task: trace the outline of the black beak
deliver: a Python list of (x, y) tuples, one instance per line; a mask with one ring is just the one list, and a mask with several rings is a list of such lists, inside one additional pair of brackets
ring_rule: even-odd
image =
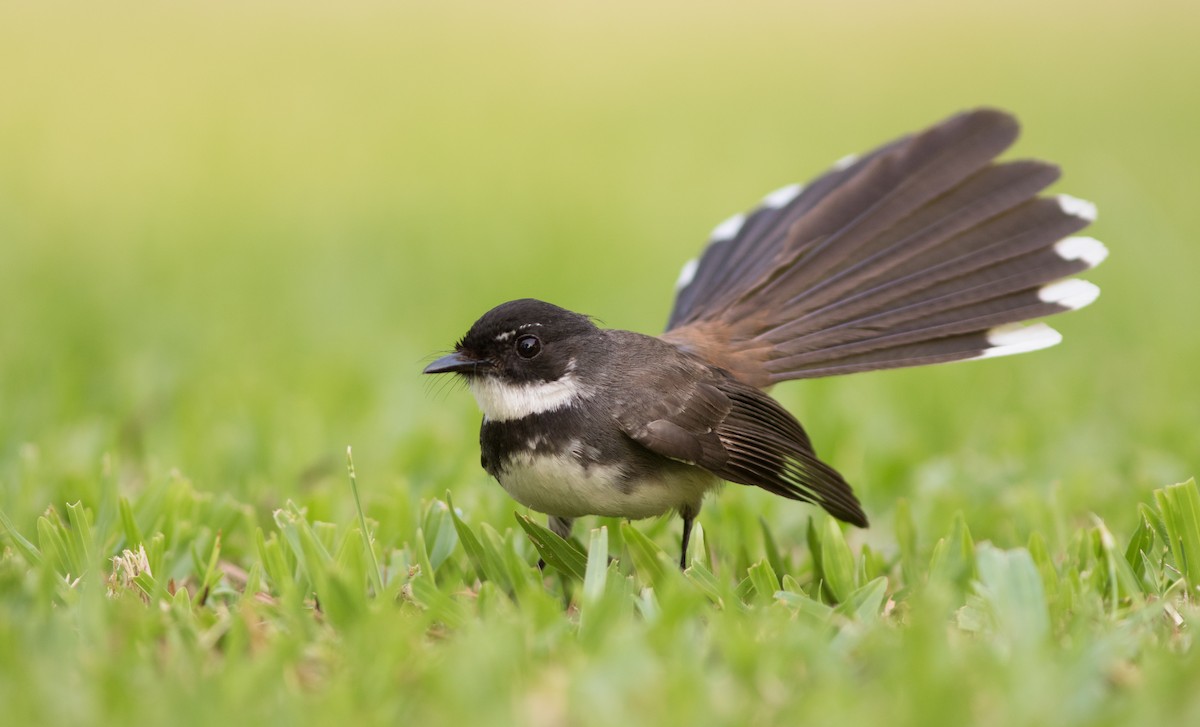
[(430, 364), (424, 369), (423, 373), (428, 374), (451, 373), (471, 373), (481, 367), (486, 368), (491, 366), (490, 361), (473, 358), (461, 352), (454, 352), (438, 359)]

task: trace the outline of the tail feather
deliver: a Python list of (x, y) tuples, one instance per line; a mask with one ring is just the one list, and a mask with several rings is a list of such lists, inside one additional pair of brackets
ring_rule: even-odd
[(1024, 353), (1055, 345), (1061, 341), (1061, 336), (1053, 329), (1041, 322), (1027, 326), (1001, 326), (973, 333), (934, 339), (914, 344), (827, 360), (814, 365), (805, 371), (804, 378), (814, 378), (901, 367), (919, 366)]
[[(827, 324), (854, 307), (881, 303), (880, 294), (890, 287), (894, 292), (902, 281), (918, 289), (937, 282), (930, 269), (947, 259), (947, 254), (962, 246), (959, 236), (1027, 200), (1054, 180), (1058, 171), (1048, 165), (1021, 163), (990, 167), (954, 192), (936, 201), (877, 239), (864, 257), (854, 256), (837, 272), (793, 296), (786, 303), (795, 315), (795, 319), (774, 329), (771, 333), (786, 335), (819, 316)], [(867, 291), (876, 291), (873, 300)]]
[(849, 342), (773, 359), (767, 366), (774, 378), (807, 378), (805, 366), (812, 363), (820, 363), (854, 354), (903, 347), (910, 344), (994, 328), (1001, 325), (1061, 313), (1075, 308), (1060, 300), (1044, 300), (1038, 288), (1005, 295), (958, 307), (941, 307), (930, 315), (901, 323), (859, 326), (848, 331), (853, 336)]
[(742, 299), (780, 291), (808, 291), (820, 285), (827, 276), (849, 260), (857, 258), (878, 236), (883, 236), (915, 211), (961, 184), (985, 166), (1017, 138), (1017, 126), (1014, 118), (998, 112), (982, 111), (956, 117), (916, 137), (908, 144), (864, 167), (854, 179), (829, 195), (821, 204), (799, 220), (789, 231), (789, 251), (794, 255), (793, 264), (787, 265), (762, 288), (748, 290)]
[(985, 249), (931, 266), (927, 269), (881, 284), (847, 300), (814, 312), (811, 317), (819, 319), (820, 327), (812, 328), (808, 319), (799, 319), (772, 329), (764, 336), (785, 352), (805, 351), (816, 352), (827, 346), (864, 338), (863, 329), (888, 330), (938, 314), (947, 317), (955, 317), (962, 306), (990, 301), (1013, 293), (1030, 290), (1049, 282), (1082, 272), (1093, 266), (1088, 260), (1067, 258), (1053, 243), (1056, 238), (1036, 231), (1000, 240), (990, 249)]
[(752, 280), (769, 274), (778, 264), (777, 258), (786, 240), (790, 226), (877, 158), (906, 143), (909, 138), (905, 137), (884, 146), (865, 156), (834, 168), (807, 185), (788, 185), (767, 195), (759, 207), (747, 214), (734, 215), (715, 227), (702, 257), (685, 266), (684, 273), (691, 269), (692, 274), (681, 276), (674, 307), (667, 326), (669, 330), (703, 317), (712, 307), (712, 302), (738, 293), (746, 280)]
[(1094, 219), (1094, 206), (1076, 199), (1036, 197), (1059, 176), (1056, 166), (1034, 161), (993, 162), (1018, 136), (1015, 119), (998, 111), (982, 110), (956, 116), (925, 132), (893, 142), (849, 165), (830, 172), (802, 191), (797, 185), (771, 194), (753, 213), (720, 226), (704, 255), (683, 278), (665, 338), (725, 366), (741, 379), (763, 387), (784, 380), (942, 362), (1028, 350), (1058, 341), (1046, 325), (1027, 327), (1028, 335), (1005, 328), (1009, 324), (1078, 308), (1094, 299), (1098, 289), (1082, 281), (1054, 283), (1098, 264), (1106, 254), (1102, 245), (1089, 238), (1070, 237)]
[(894, 267), (883, 285), (905, 283), (911, 288), (928, 287), (976, 269), (1047, 247), (1087, 226), (1087, 221), (1065, 213), (1053, 199), (1038, 198), (1030, 200), (1001, 215), (994, 217), (959, 235)]

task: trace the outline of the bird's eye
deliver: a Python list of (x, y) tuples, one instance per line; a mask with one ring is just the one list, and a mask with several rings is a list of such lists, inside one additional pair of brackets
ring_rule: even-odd
[(522, 358), (531, 359), (537, 356), (540, 352), (542, 348), (541, 342), (537, 336), (527, 334), (518, 337), (515, 343), (517, 352)]

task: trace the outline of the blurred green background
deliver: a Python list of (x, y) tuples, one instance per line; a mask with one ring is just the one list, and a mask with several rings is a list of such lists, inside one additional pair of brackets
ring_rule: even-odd
[[(1137, 518), (1153, 489), (1194, 476), (1200, 454), (1197, 384), (1200, 240), (1200, 4), (1189, 2), (680, 2), (109, 2), (96, 4), (0, 0), (0, 515), (0, 656), (2, 723), (323, 723), (718, 724), (826, 722), (953, 725), (1195, 723), (1200, 652), (1190, 644), (1197, 614), (1174, 570), (1120, 591), (1098, 566), (1149, 527)], [(849, 533), (843, 571), (888, 578), (875, 603), (850, 619), (826, 606), (805, 534), (812, 508), (730, 486), (700, 514), (720, 605), (683, 578), (651, 591), (620, 562), (602, 599), (563, 610), (566, 582), (532, 572), (533, 550), (511, 517), (518, 508), (478, 467), (475, 404), (462, 388), (418, 373), (490, 306), (534, 295), (634, 331), (660, 331), (680, 264), (698, 251), (713, 225), (774, 189), (964, 108), (987, 104), (1015, 111), (1027, 130), (1012, 153), (1062, 164), (1062, 190), (1100, 205), (1092, 234), (1110, 246), (1111, 258), (1089, 276), (1104, 292), (1092, 308), (1053, 320), (1065, 343), (1030, 356), (783, 385), (775, 390), (860, 495), (874, 527)], [(353, 444), (364, 506), (392, 591), (348, 588), (358, 621), (319, 608), (304, 581), (320, 568), (269, 568), (302, 517), (271, 514), (293, 499), (325, 535), (360, 543), (343, 461)], [(497, 536), (534, 586), (513, 598), (456, 546), (440, 499), (449, 491), (475, 532)], [(115, 552), (142, 539), (157, 557), (155, 603), (107, 578)], [(770, 579), (735, 595), (769, 561), (759, 515), (779, 545), (794, 600), (773, 603)], [(978, 562), (1038, 568), (1046, 585), (953, 568), (976, 561), (967, 528), (980, 545)], [(637, 523), (667, 553), (677, 552), (677, 522)], [(441, 566), (419, 559), (440, 516)], [(59, 534), (92, 557), (54, 559)], [(984, 619), (994, 603), (1009, 604), (999, 628)], [(94, 541), (76, 520), (86, 508), (96, 520)], [(35, 540), (44, 556), (21, 550), (17, 532)], [(1134, 539), (1133, 559), (1164, 543)], [(134, 514), (117, 518), (118, 493)]]
[[(203, 489), (256, 503), (262, 516), (294, 497), (320, 518), (344, 520), (354, 512), (344, 486), (343, 450), (353, 444), (367, 507), (398, 496), (454, 495), (509, 525), (511, 503), (477, 466), (476, 411), (468, 393), (421, 378), (422, 362), (450, 345), (485, 309), (513, 297), (536, 296), (635, 331), (660, 331), (679, 265), (697, 251), (712, 225), (785, 183), (810, 178), (836, 159), (979, 104), (1017, 112), (1027, 130), (1013, 153), (1060, 162), (1066, 175), (1056, 188), (1097, 202), (1101, 220), (1089, 231), (1112, 249), (1109, 261), (1090, 276), (1105, 291), (1093, 308), (1056, 320), (1065, 344), (1034, 356), (787, 385), (776, 392), (804, 422), (823, 456), (847, 474), (881, 528), (855, 538), (884, 538), (895, 499), (909, 497), (920, 522), (944, 522), (961, 509), (978, 537), (1020, 544), (1037, 522), (1009, 516), (1033, 500), (1053, 499), (1082, 523), (1092, 511), (1125, 529), (1151, 489), (1192, 476), (1200, 459), (1196, 267), (1200, 47), (1196, 3), (1035, 2), (581, 3), (26, 3), (7, 0), (0, 13), (0, 502), (22, 528), (51, 502), (92, 500), (110, 483), (131, 494), (176, 472)], [(725, 506), (761, 511), (797, 544), (809, 509), (740, 488), (729, 488), (705, 513), (718, 521)]]

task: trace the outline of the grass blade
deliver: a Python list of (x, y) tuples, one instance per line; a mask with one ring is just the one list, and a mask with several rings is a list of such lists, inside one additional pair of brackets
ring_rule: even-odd
[(637, 572), (652, 585), (658, 585), (666, 576), (668, 569), (672, 567), (671, 560), (666, 553), (635, 527), (624, 521), (620, 527), (624, 541), (629, 550), (631, 559)]
[[(525, 532), (545, 563), (563, 574), (580, 581), (584, 581), (591, 565), (591, 556), (585, 553), (572, 541), (563, 539), (552, 531), (520, 513), (514, 513), (518, 523)], [(603, 528), (605, 535), (605, 558), (607, 558), (607, 529)]]
[(119, 513), (126, 543), (125, 547), (132, 549), (143, 543), (143, 536), (134, 516), (128, 498), (122, 497), (119, 502)]
[(845, 601), (836, 607), (836, 612), (860, 622), (872, 622), (878, 619), (884, 605), (888, 583), (888, 578), (881, 576), (867, 583), (850, 594)]
[(759, 516), (759, 523), (763, 538), (763, 544), (767, 562), (774, 573), (778, 574), (787, 572), (782, 556), (778, 548), (770, 528), (765, 518)]
[(755, 587), (756, 601), (762, 604), (768, 604), (774, 600), (776, 594), (780, 589), (780, 584), (775, 571), (768, 560), (763, 560), (748, 568), (748, 576)]
[(590, 540), (584, 577), (583, 594), (584, 600), (590, 602), (597, 600), (603, 594), (607, 578), (608, 566), (608, 530), (606, 526), (591, 530)]
[(377, 595), (383, 593), (383, 578), (374, 548), (374, 541), (366, 522), (365, 515), (361, 503), (357, 486), (356, 472), (352, 456), (352, 448), (347, 446), (346, 453), (347, 469), (354, 501), (358, 515), (361, 532), (363, 536), (364, 546), (369, 553), (372, 566), (371, 571), (371, 581)]
[(31, 566), (39, 565), (42, 561), (42, 554), (35, 545), (21, 535), (4, 511), (0, 509), (0, 525), (14, 547)]
[(478, 538), (468, 525), (460, 518), (454, 507), (451, 493), (447, 491), (446, 500), (458, 538), (474, 568), (478, 579), (482, 581), (487, 580), (489, 576), (486, 566), (486, 559), (483, 548)]
[(441, 566), (453, 552), (458, 542), (456, 531), (449, 516), (449, 507), (441, 500), (435, 499), (429, 504), (423, 520), (422, 528), (424, 543), (430, 567), (435, 570)]
[(463, 605), (450, 596), (442, 592), (433, 582), (432, 578), (425, 574), (419, 574), (410, 581), (412, 599), (425, 608), (433, 619), (440, 622), (453, 629), (462, 628), (468, 617), (468, 611)]
[(1187, 583), (1190, 592), (1200, 586), (1200, 490), (1193, 479), (1186, 482), (1169, 486), (1154, 493), (1165, 525), (1176, 566)]
[(1029, 552), (1022, 548), (1004, 551), (985, 543), (979, 546), (976, 562), (979, 574), (978, 593), (988, 605), (988, 612), (998, 635), (1010, 644), (1027, 648), (1044, 641), (1050, 632), (1049, 616), (1041, 576)]
[(853, 555), (845, 541), (841, 528), (833, 518), (826, 517), (820, 532), (822, 566), (821, 570), (825, 577), (825, 585), (838, 602), (845, 600), (855, 589), (855, 563)]

